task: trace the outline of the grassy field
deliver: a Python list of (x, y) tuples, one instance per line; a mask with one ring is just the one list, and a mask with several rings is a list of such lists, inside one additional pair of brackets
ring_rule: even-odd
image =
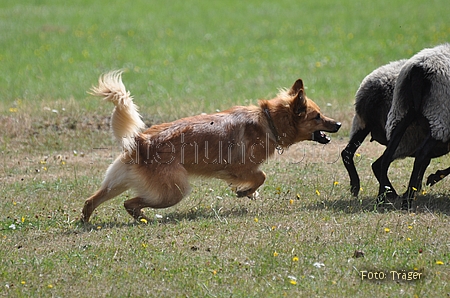
[[(362, 79), (375, 68), (390, 61), (409, 57), (421, 49), (449, 41), (450, 32), (448, 0), (418, 1), (248, 1), (143, 1), (124, 2), (98, 1), (19, 1), (5, 0), (0, 3), (0, 150), (3, 166), (0, 172), (0, 296), (19, 297), (345, 297), (383, 296), (396, 297), (445, 297), (450, 295), (450, 239), (449, 235), (450, 193), (446, 179), (414, 200), (414, 213), (398, 211), (398, 202), (384, 212), (374, 207), (377, 184), (369, 165), (381, 154), (383, 147), (368, 142), (359, 151), (358, 163), (363, 189), (360, 198), (350, 197), (347, 174), (338, 155), (346, 144), (353, 111), (353, 97)], [(341, 121), (344, 125), (327, 146), (310, 143), (300, 143), (262, 166), (268, 177), (257, 200), (236, 198), (222, 181), (193, 180), (193, 193), (177, 206), (162, 210), (146, 210), (146, 214), (155, 220), (146, 224), (134, 222), (122, 206), (129, 192), (99, 207), (88, 225), (79, 224), (79, 218), (84, 201), (99, 187), (105, 171), (120, 150), (112, 139), (109, 129), (109, 118), (112, 107), (86, 94), (101, 73), (113, 69), (125, 69), (124, 79), (148, 125), (204, 112), (209, 113), (235, 105), (254, 104), (258, 98), (272, 98), (280, 87), (289, 87), (298, 78), (302, 78), (307, 86), (307, 94), (320, 105), (325, 114)], [(393, 163), (390, 175), (399, 192), (405, 188), (413, 162), (407, 159)], [(426, 175), (450, 164), (448, 156), (433, 161)], [(400, 280), (408, 271), (415, 280)]]

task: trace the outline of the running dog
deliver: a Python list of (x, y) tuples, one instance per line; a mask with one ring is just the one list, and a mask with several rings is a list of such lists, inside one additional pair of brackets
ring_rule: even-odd
[(141, 209), (148, 207), (163, 208), (175, 205), (190, 193), (189, 176), (218, 178), (224, 180), (235, 190), (238, 197), (251, 196), (265, 180), (266, 174), (258, 168), (277, 150), (281, 151), (295, 143), (306, 140), (311, 140), (324, 144), (331, 140), (324, 132), (337, 132), (342, 124), (321, 114), (319, 107), (305, 95), (302, 79), (297, 80), (290, 89), (281, 89), (276, 97), (270, 100), (260, 100), (257, 106), (236, 106), (224, 111), (207, 115), (199, 115), (180, 119), (173, 122), (154, 125), (146, 129), (131, 95), (122, 82), (122, 71), (114, 71), (100, 76), (98, 86), (92, 88), (91, 93), (113, 103), (115, 107), (112, 114), (111, 125), (113, 133), (124, 150), (109, 167), (99, 190), (85, 201), (81, 221), (88, 222), (94, 210), (102, 203), (119, 195), (130, 188), (136, 192), (137, 196), (124, 202), (125, 209), (136, 220), (148, 220)]

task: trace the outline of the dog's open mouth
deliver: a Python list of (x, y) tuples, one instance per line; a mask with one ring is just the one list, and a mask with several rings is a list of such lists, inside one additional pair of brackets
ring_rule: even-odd
[(326, 144), (330, 142), (330, 138), (322, 131), (315, 131), (312, 135), (312, 140), (317, 142), (321, 144)]

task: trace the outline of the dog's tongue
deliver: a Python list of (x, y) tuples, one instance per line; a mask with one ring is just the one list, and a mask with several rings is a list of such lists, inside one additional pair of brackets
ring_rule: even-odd
[(312, 140), (322, 144), (326, 144), (330, 142), (330, 139), (324, 132), (320, 131), (315, 131), (312, 136)]

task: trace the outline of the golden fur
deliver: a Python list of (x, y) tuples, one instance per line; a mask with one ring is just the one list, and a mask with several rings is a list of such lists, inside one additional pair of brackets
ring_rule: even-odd
[(112, 131), (121, 143), (124, 150), (107, 170), (105, 178), (99, 190), (86, 200), (82, 213), (82, 221), (88, 222), (93, 211), (102, 203), (131, 188), (136, 192), (136, 197), (124, 202), (125, 209), (137, 220), (145, 217), (141, 209), (146, 207), (161, 208), (173, 206), (190, 193), (189, 176), (215, 177), (224, 180), (236, 191), (238, 196), (251, 196), (265, 180), (265, 173), (258, 168), (278, 149), (285, 148), (297, 142), (314, 139), (324, 144), (330, 140), (321, 131), (336, 132), (341, 124), (321, 114), (318, 106), (304, 94), (303, 82), (299, 78), (289, 90), (282, 90), (273, 100), (260, 100), (258, 106), (239, 106), (214, 114), (193, 116), (153, 126), (142, 132), (144, 126), (130, 95), (121, 81), (121, 72), (112, 72), (102, 76), (99, 80), (99, 86), (92, 89), (92, 93), (114, 103), (115, 107), (112, 117)]

